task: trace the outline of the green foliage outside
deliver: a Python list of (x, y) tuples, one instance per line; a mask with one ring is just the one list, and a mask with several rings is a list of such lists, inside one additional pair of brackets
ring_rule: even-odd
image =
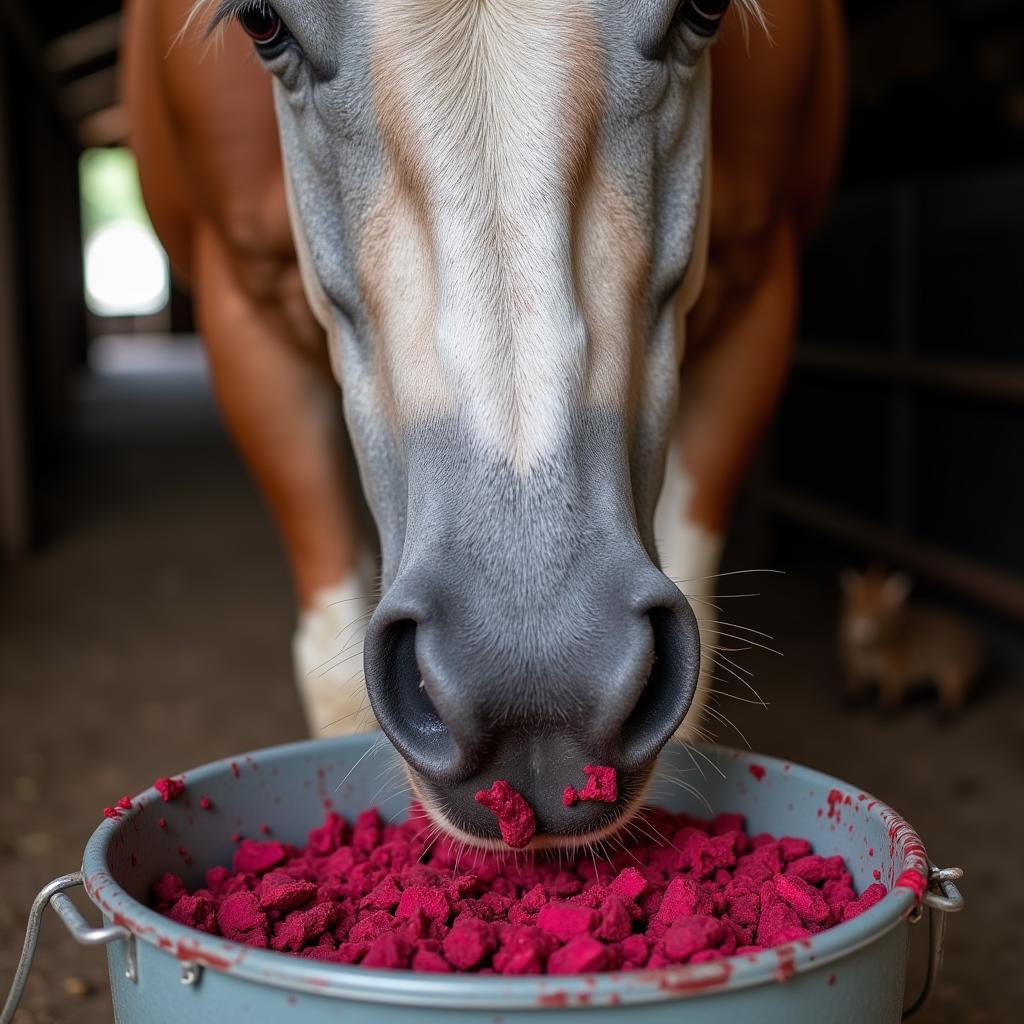
[(80, 177), (83, 229), (86, 238), (98, 228), (118, 220), (131, 220), (152, 230), (143, 202), (134, 155), (126, 148), (97, 148), (86, 150), (80, 158)]

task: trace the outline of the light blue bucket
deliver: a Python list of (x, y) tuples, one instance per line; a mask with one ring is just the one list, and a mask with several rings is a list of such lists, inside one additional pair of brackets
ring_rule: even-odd
[[(373, 1024), (530, 1021), (539, 1024), (560, 1021), (568, 1008), (591, 1022), (708, 1024), (822, 1022), (835, 1024), (885, 1024), (902, 1018), (911, 922), (922, 916), (913, 889), (894, 884), (907, 871), (928, 877), (932, 946), (926, 992), (938, 970), (945, 913), (963, 905), (952, 881), (959, 873), (931, 868), (918, 835), (891, 808), (839, 780), (788, 762), (713, 746), (699, 746), (696, 760), (679, 744), (662, 753), (663, 764), (672, 771), (703, 769), (699, 787), (713, 810), (744, 813), (750, 830), (809, 837), (818, 853), (843, 855), (860, 891), (878, 877), (890, 887), (889, 895), (862, 916), (808, 939), (752, 955), (668, 969), (573, 976), (514, 977), (423, 974), (327, 964), (236, 944), (178, 925), (145, 906), (150, 886), (165, 870), (182, 874), (188, 884), (199, 884), (206, 866), (231, 862), (234, 831), (256, 836), (265, 824), (279, 840), (300, 844), (323, 816), (326, 801), (349, 819), (378, 799), (382, 764), (369, 749), (379, 734), (284, 745), (186, 772), (187, 795), (166, 805), (152, 788), (137, 797), (134, 811), (100, 825), (87, 844), (81, 872), (55, 880), (38, 895), (30, 921), (25, 955), (0, 1024), (8, 1024), (28, 970), (42, 913), (49, 902), (81, 942), (106, 944), (116, 1020), (121, 1024), (202, 1024), (243, 1021), (259, 1024), (321, 1024), (345, 1021)], [(63, 891), (81, 883), (104, 917), (104, 929), (90, 929)], [(707, 815), (699, 800), (682, 791), (658, 802), (674, 810)], [(211, 797), (213, 810), (200, 810), (195, 802), (200, 793)], [(401, 815), (404, 795), (384, 808)]]

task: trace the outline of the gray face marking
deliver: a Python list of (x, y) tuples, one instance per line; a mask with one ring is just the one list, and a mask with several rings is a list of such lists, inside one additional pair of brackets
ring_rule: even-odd
[[(326, 0), (275, 3), (294, 40), (266, 60), (276, 79), (275, 98), (300, 259), (311, 299), (326, 327), (364, 488), (382, 539), (384, 597), (368, 632), (366, 664), (371, 701), (386, 732), (428, 783), (448, 795), (501, 767), (548, 807), (537, 787), (544, 771), (600, 755), (640, 779), (693, 698), (698, 660), (695, 622), (683, 596), (658, 572), (652, 525), (675, 403), (682, 344), (673, 301), (692, 260), (704, 182), (710, 75), (704, 39), (674, 19), (676, 0)], [(659, 696), (651, 667), (656, 649), (673, 667)], [(568, 830), (555, 809), (549, 812), (552, 831)]]
[(417, 425), (408, 432), (410, 513), (401, 570), (380, 603), (365, 642), (368, 676), (389, 683), (370, 692), (376, 718), (423, 780), (422, 793), (442, 801), (455, 826), (485, 835), (489, 817), (473, 802), (473, 794), (499, 776), (529, 795), (542, 832), (561, 833), (602, 827), (621, 813), (620, 805), (564, 809), (560, 793), (588, 762), (617, 766), (624, 803), (643, 788), (654, 756), (676, 727), (693, 698), (700, 656), (694, 616), (682, 595), (651, 563), (635, 524), (630, 496), (621, 483), (626, 473), (623, 421), (611, 412), (582, 413), (570, 434), (572, 442), (525, 476), (483, 454), (464, 424), (456, 420)]

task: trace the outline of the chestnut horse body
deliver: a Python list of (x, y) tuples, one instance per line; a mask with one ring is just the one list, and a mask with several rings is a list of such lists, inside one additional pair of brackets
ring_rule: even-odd
[[(659, 748), (673, 735), (695, 735), (710, 689), (700, 654), (715, 645), (709, 605), (688, 603), (710, 591), (733, 494), (781, 387), (796, 322), (798, 244), (821, 211), (838, 159), (844, 80), (841, 23), (833, 0), (738, 0), (724, 17), (726, 0), (394, 0), (388, 3), (131, 2), (122, 67), (145, 197), (176, 271), (191, 287), (221, 409), (281, 528), (301, 607), (295, 649), (299, 689), (314, 732), (351, 731), (370, 719), (364, 699), (409, 767), (413, 786), (440, 823), (476, 842), (494, 842), (495, 826), (472, 796), (496, 778), (509, 779), (535, 806), (541, 846), (600, 836), (618, 827), (641, 798)], [(563, 807), (560, 792), (587, 761), (616, 767), (621, 791), (615, 804)], [(210, 18), (224, 33), (214, 44), (202, 29)]]

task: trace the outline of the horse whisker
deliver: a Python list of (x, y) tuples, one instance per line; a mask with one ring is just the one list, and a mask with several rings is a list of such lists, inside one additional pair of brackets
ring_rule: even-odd
[(775, 638), (771, 635), (766, 633), (741, 624), (732, 623), (712, 618), (704, 619), (698, 618), (698, 622), (707, 622), (717, 626), (725, 626), (730, 628), (734, 628), (746, 631), (770, 640)]
[(381, 747), (384, 737), (383, 734), (377, 739), (370, 746), (353, 765), (345, 776), (334, 790), (335, 794), (340, 789), (364, 759), (373, 752)]
[(685, 579), (675, 579), (672, 581), (678, 583), (693, 582), (699, 582), (726, 577), (750, 573), (760, 573), (758, 572), (785, 575), (785, 570), (766, 568), (753, 568), (755, 569), (735, 570), (701, 577), (697, 577)]
[(779, 656), (784, 657), (783, 653), (777, 650), (743, 636), (739, 636), (720, 630), (709, 630), (709, 631), (733, 640), (736, 640), (764, 650), (768, 652)]
[(741, 730), (726, 716), (712, 707), (708, 706), (705, 710), (717, 720), (721, 722), (725, 725), (733, 729), (741, 739), (748, 749), (752, 749), (747, 739)]
[(706, 691), (719, 697), (725, 697), (735, 700), (739, 702), (762, 707), (767, 709), (770, 705), (761, 699), (752, 699), (726, 691), (710, 688)]

